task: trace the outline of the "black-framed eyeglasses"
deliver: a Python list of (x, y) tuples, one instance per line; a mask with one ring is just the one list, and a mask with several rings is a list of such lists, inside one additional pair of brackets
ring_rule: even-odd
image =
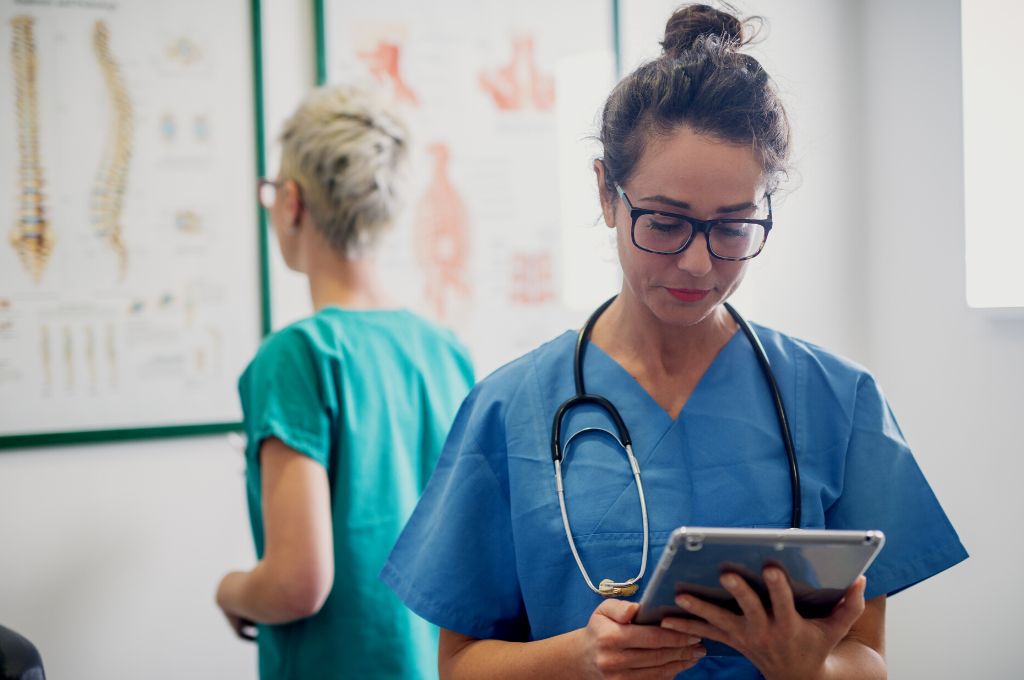
[(673, 255), (681, 253), (691, 244), (696, 233), (705, 233), (709, 253), (715, 258), (730, 261), (748, 260), (758, 255), (763, 248), (773, 224), (770, 194), (766, 194), (768, 213), (767, 219), (739, 218), (723, 218), (707, 220), (699, 220), (689, 216), (662, 211), (634, 207), (621, 186), (616, 183), (615, 188), (629, 210), (631, 221), (631, 238), (634, 245), (641, 250), (657, 254)]
[(278, 189), (283, 183), (282, 181), (274, 180), (264, 177), (260, 177), (257, 182), (257, 195), (259, 204), (266, 209), (271, 209), (275, 202)]

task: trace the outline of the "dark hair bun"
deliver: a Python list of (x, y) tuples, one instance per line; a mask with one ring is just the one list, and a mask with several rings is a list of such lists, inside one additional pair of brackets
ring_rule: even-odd
[(743, 26), (740, 20), (734, 15), (703, 4), (694, 4), (681, 7), (674, 12), (666, 24), (664, 39), (661, 44), (664, 53), (674, 58), (678, 57), (684, 52), (692, 48), (698, 40), (706, 36), (716, 36), (724, 42), (738, 45), (744, 43)]

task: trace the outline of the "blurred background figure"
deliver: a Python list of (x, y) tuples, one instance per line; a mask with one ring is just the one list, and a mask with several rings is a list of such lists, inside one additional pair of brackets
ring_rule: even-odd
[(216, 601), (239, 636), (258, 640), (261, 678), (436, 677), (437, 630), (407, 610), (377, 578), (385, 559), (429, 477), (458, 406), (474, 380), (468, 353), (451, 333), (398, 306), (389, 298), (388, 281), (377, 279), (372, 252), (378, 236), (394, 222), (404, 202), (410, 147), (407, 127), (375, 91), (349, 86), (318, 90), (309, 95), (283, 127), (281, 168), (276, 178), (259, 180), (259, 197), (268, 212), (286, 265), (308, 277), (314, 314), (269, 336), (239, 381), (247, 441), (247, 489), (252, 529), (259, 561), (252, 570), (227, 573), (219, 585)]

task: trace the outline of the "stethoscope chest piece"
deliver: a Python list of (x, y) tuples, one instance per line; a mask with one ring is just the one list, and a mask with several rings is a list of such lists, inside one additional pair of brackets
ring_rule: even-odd
[(598, 586), (599, 594), (604, 597), (629, 597), (637, 593), (638, 589), (638, 584), (634, 583), (627, 585), (619, 585), (611, 579), (603, 579)]
[[(589, 589), (601, 597), (628, 597), (638, 593), (638, 583), (645, 573), (650, 535), (645, 497), (638, 463), (632, 449), (632, 441), (625, 423), (615, 406), (606, 398), (586, 391), (583, 373), (584, 353), (596, 321), (613, 301), (614, 297), (604, 303), (592, 314), (578, 334), (573, 362), (575, 393), (559, 406), (554, 416), (552, 428), (551, 449), (558, 500), (567, 542), (581, 574)], [(602, 432), (616, 440), (625, 452), (635, 481), (641, 513), (643, 537), (642, 556), (638, 574), (625, 582), (605, 578), (595, 587), (584, 565), (574, 542), (566, 507), (562, 471), (562, 462), (565, 449), (576, 435), (591, 431)], [(763, 346), (751, 326), (726, 302), (725, 308), (735, 320), (750, 342), (771, 391), (788, 462), (792, 500), (791, 527), (801, 527), (801, 493), (796, 453), (780, 392)], [(614, 422), (617, 435), (601, 428), (586, 428), (569, 437), (563, 448), (561, 433), (563, 420), (572, 408), (585, 404), (594, 406), (603, 411)]]

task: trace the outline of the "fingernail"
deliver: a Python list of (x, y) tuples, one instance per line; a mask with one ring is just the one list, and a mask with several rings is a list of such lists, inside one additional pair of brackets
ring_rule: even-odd
[(696, 658), (701, 658), (705, 656), (706, 656), (706, 651), (703, 647), (698, 649), (694, 650), (693, 656)]
[(738, 579), (735, 575), (729, 574), (722, 577), (722, 583), (727, 586), (732, 587), (738, 585)]
[(778, 581), (779, 575), (778, 571), (774, 569), (769, 569), (765, 571), (765, 576), (766, 580), (773, 583)]
[(692, 605), (692, 601), (688, 597), (684, 596), (680, 596), (676, 598), (676, 603), (681, 607), (685, 609), (689, 609)]
[(697, 637), (689, 637), (688, 640), (688, 644), (691, 645), (696, 645), (700, 643), (701, 642), (701, 638)]

